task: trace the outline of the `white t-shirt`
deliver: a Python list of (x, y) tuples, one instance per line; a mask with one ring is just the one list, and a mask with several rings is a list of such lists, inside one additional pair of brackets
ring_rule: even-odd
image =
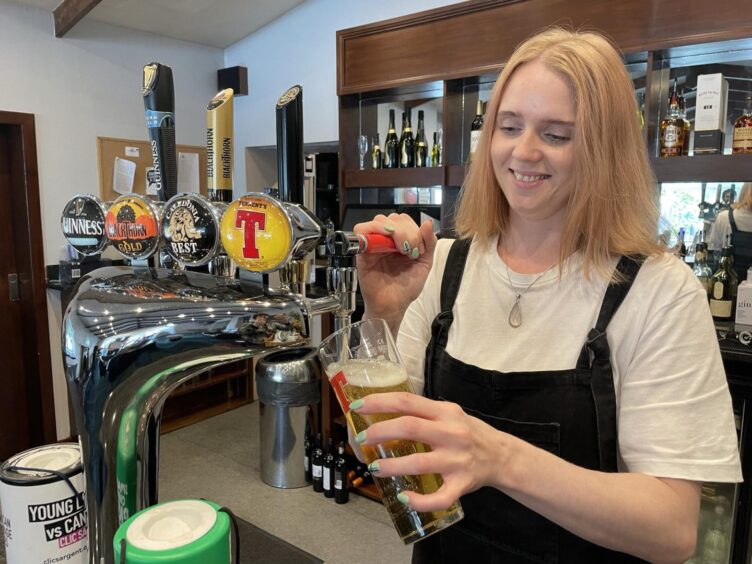
[[(729, 211), (725, 210), (717, 214), (708, 242), (708, 246), (710, 250), (721, 250), (728, 237), (732, 232), (729, 217)], [(734, 217), (738, 230), (752, 232), (752, 211), (745, 208), (734, 209)]]
[[(701, 481), (740, 482), (742, 478), (731, 400), (705, 291), (687, 266), (669, 255), (647, 259), (607, 329), (615, 387), (620, 470)], [(523, 324), (515, 329), (508, 324), (508, 316), (515, 299), (494, 239), (489, 245), (472, 243), (454, 309), (454, 319), (448, 335), (447, 353), (470, 366), (503, 372), (573, 369), (590, 328), (594, 328), (607, 285), (593, 273), (589, 282), (584, 279), (581, 254), (567, 259), (560, 281), (556, 267), (545, 274), (526, 291), (521, 301)], [(451, 240), (439, 240), (433, 266), (421, 295), (410, 305), (401, 324), (397, 344), (417, 393), (422, 393), (425, 348), (430, 339), (431, 322), (439, 312), (440, 288)], [(539, 276), (510, 272), (513, 285), (520, 292)]]

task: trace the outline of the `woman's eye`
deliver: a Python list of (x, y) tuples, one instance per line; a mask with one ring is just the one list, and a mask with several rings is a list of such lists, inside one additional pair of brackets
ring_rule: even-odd
[(569, 141), (571, 138), (567, 136), (563, 136), (549, 133), (550, 134), (546, 134), (546, 137), (550, 140), (555, 143), (563, 143)]
[(506, 133), (510, 134), (516, 132), (518, 132), (520, 129), (516, 127), (508, 126), (500, 126), (500, 130), (505, 132)]

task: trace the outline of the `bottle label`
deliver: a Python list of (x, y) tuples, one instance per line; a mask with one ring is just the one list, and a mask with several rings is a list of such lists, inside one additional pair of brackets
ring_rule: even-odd
[(334, 484), (334, 488), (338, 490), (342, 490), (343, 488), (343, 483), (341, 479), (337, 479)]
[(328, 490), (331, 489), (331, 473), (329, 469), (325, 467), (324, 466), (323, 473), (323, 481), (324, 489)]
[(71, 278), (73, 279), (77, 279), (81, 277), (81, 272), (80, 268), (72, 268), (71, 271)]
[(724, 292), (724, 284), (721, 282), (715, 282), (713, 286), (713, 296), (716, 300), (720, 300), (723, 298)]
[(732, 308), (732, 300), (725, 300), (711, 299), (709, 303), (712, 316), (716, 318), (727, 319), (731, 318)]
[(306, 472), (308, 472), (310, 467), (310, 458), (307, 456), (305, 456), (304, 461), (304, 468)]
[(474, 154), (481, 135), (481, 130), (471, 131), (470, 142), (470, 154)]
[(664, 131), (663, 142), (665, 147), (673, 147), (679, 143), (680, 129), (678, 126), (672, 125), (668, 125)]
[(322, 478), (323, 470), (322, 466), (314, 464), (312, 468), (312, 476), (315, 478)]
[(734, 128), (733, 137), (732, 149), (736, 152), (752, 152), (752, 125), (747, 127)]

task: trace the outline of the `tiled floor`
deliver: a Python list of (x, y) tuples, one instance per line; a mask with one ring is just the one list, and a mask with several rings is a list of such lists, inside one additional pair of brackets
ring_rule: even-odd
[[(258, 404), (250, 405), (162, 436), (160, 466), (160, 501), (189, 497), (208, 499), (229, 507), (240, 517), (329, 563), (398, 564), (410, 561), (411, 549), (404, 546), (397, 536), (382, 505), (356, 495), (351, 495), (349, 504), (340, 505), (309, 488), (285, 490), (268, 487), (259, 478), (259, 443)], [(5, 564), (5, 560), (0, 539), (0, 564)]]

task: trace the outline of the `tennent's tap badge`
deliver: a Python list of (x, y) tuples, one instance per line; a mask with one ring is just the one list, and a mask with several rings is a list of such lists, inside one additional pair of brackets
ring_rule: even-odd
[(230, 257), (239, 267), (255, 272), (270, 272), (278, 269), (288, 260), (292, 246), (292, 223), (287, 213), (280, 202), (264, 194), (247, 194), (228, 205), (221, 219), (221, 238), (224, 249)]
[(156, 209), (145, 197), (131, 194), (118, 198), (108, 210), (105, 221), (105, 231), (108, 238), (119, 252), (130, 259), (143, 259), (149, 257), (157, 249), (159, 241), (159, 233)]

